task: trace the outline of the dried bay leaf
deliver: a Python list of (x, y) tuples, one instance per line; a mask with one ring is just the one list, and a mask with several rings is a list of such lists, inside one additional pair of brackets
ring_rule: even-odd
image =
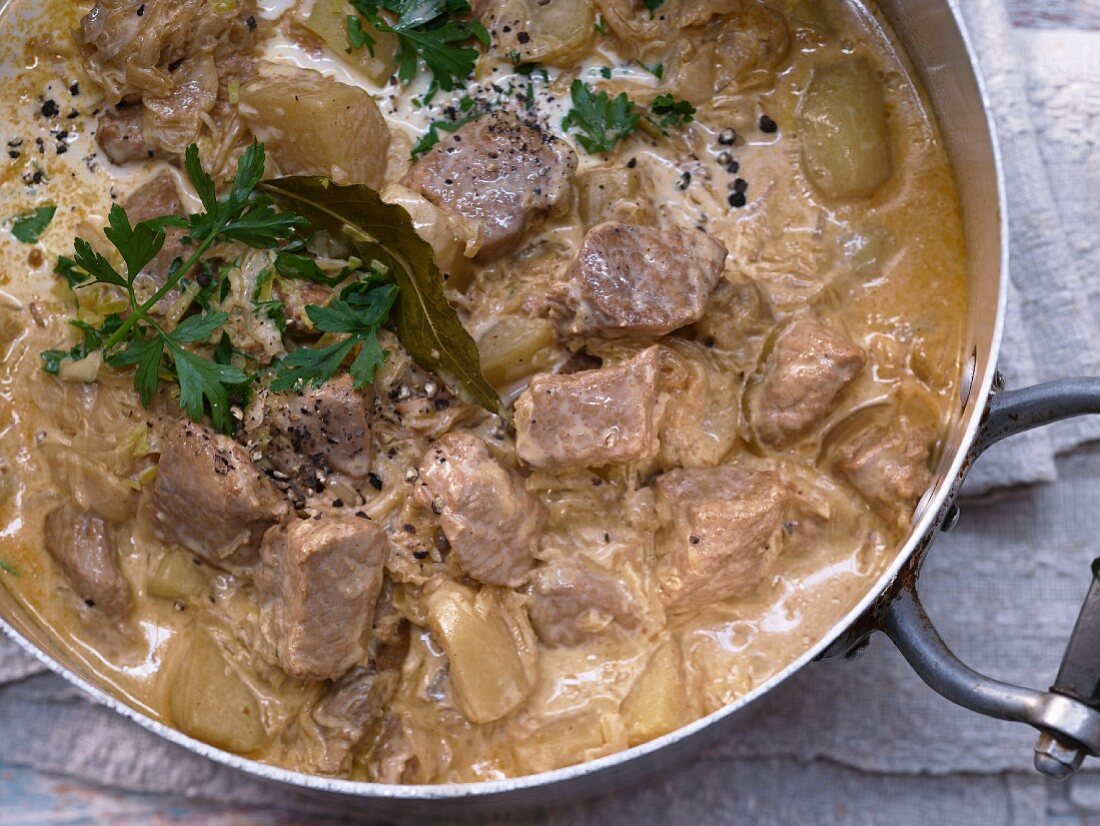
[(482, 375), (478, 348), (445, 295), (443, 278), (435, 263), (432, 247), (418, 235), (407, 212), (400, 206), (383, 202), (377, 192), (362, 184), (338, 185), (323, 177), (293, 176), (263, 182), (260, 187), (282, 208), (307, 218), (310, 232), (324, 232), (347, 243), (364, 262), (379, 261), (399, 287), (395, 318), (397, 333), (402, 344), (419, 366), (436, 374), (458, 396), (504, 418), (510, 419), (497, 393)]

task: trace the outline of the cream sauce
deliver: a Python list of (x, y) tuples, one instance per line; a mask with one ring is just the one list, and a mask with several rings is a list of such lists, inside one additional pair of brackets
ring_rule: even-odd
[[(634, 634), (598, 634), (571, 648), (538, 647), (538, 681), (522, 706), (499, 721), (475, 726), (455, 706), (444, 652), (416, 616), (420, 585), (407, 578), (397, 588), (415, 625), (399, 691), (390, 710), (400, 732), (376, 731), (359, 746), (348, 774), (352, 778), (404, 782), (467, 782), (542, 771), (611, 753), (637, 742), (624, 723), (623, 703), (659, 647), (674, 639), (682, 655), (681, 723), (714, 711), (752, 689), (798, 657), (863, 596), (904, 538), (909, 525), (889, 523), (816, 465), (832, 425), (904, 388), (931, 403), (942, 435), (954, 416), (966, 298), (965, 248), (953, 176), (931, 112), (883, 25), (863, 8), (836, 1), (810, 14), (823, 28), (796, 27), (790, 55), (770, 85), (741, 94), (736, 105), (698, 111), (696, 123), (667, 140), (632, 138), (612, 157), (639, 170), (644, 208), (656, 227), (699, 226), (730, 248), (726, 277), (754, 282), (771, 307), (769, 326), (809, 313), (842, 329), (869, 353), (870, 365), (823, 427), (784, 454), (829, 502), (828, 528), (808, 547), (786, 549), (765, 584), (746, 597), (665, 618), (651, 571), (655, 525), (638, 472), (605, 472), (597, 494), (587, 473), (560, 478), (536, 473), (528, 481), (550, 511), (539, 559), (585, 556), (616, 572), (650, 603), (644, 623)], [(160, 440), (178, 411), (166, 401), (143, 411), (124, 374), (87, 385), (60, 382), (40, 369), (38, 352), (65, 343), (72, 299), (51, 272), (57, 256), (70, 253), (73, 236), (95, 237), (113, 200), (131, 190), (160, 164), (112, 165), (92, 138), (101, 97), (83, 70), (71, 34), (85, 8), (71, 3), (15, 1), (0, 9), (0, 134), (9, 150), (0, 162), (0, 343), (5, 352), (0, 379), (0, 561), (0, 582), (74, 655), (83, 671), (151, 716), (174, 723), (168, 707), (180, 646), (197, 625), (210, 629), (263, 710), (268, 743), (248, 756), (293, 767), (310, 765), (290, 721), (308, 712), (323, 689), (256, 664), (247, 633), (233, 628), (256, 613), (249, 594), (228, 576), (205, 569), (212, 609), (151, 596), (147, 582), (170, 548), (154, 539), (141, 515), (117, 537), (123, 569), (136, 591), (136, 609), (125, 629), (107, 629), (75, 598), (42, 548), (42, 516), (68, 494), (55, 483), (39, 446), (55, 442), (104, 457), (106, 466), (138, 490), (146, 488)], [(423, 103), (427, 81), (379, 86), (335, 54), (302, 37), (291, 0), (262, 0), (261, 17), (274, 23), (263, 57), (310, 68), (373, 93), (394, 136), (387, 184), (402, 176), (410, 144), (462, 97), (510, 101), (531, 82), (537, 120), (570, 141), (560, 123), (570, 108), (567, 85), (575, 77), (642, 97), (666, 86), (610, 37), (601, 38), (576, 65), (529, 78), (497, 54), (483, 60), (469, 89)], [(864, 54), (884, 81), (895, 167), (892, 179), (868, 201), (827, 205), (800, 172), (798, 106), (814, 69), (853, 51)], [(585, 228), (574, 210), (535, 231), (524, 254), (479, 269), (456, 299), (475, 338), (543, 289), (580, 246)], [(10, 217), (47, 202), (59, 205), (56, 217), (37, 244), (23, 245), (12, 236)], [(377, 472), (387, 480), (407, 479), (427, 444), (421, 437), (407, 443), (382, 429), (401, 448), (390, 457), (380, 450)], [(410, 486), (397, 483), (377, 495), (367, 490), (362, 507), (376, 520), (398, 519)], [(745, 207), (729, 207), (736, 179), (749, 181)], [(819, 4), (773, 2), (799, 20)], [(609, 161), (578, 149), (581, 175)], [(417, 757), (396, 772), (386, 760), (402, 750)], [(400, 376), (400, 359), (378, 380), (383, 389)], [(758, 128), (764, 113), (780, 126), (773, 135)], [(556, 367), (569, 355), (559, 347), (544, 363)], [(755, 369), (758, 349), (745, 353), (745, 373)], [(623, 348), (607, 344), (601, 354), (618, 361)], [(730, 128), (741, 137), (734, 147), (719, 140)], [(730, 378), (739, 397), (748, 377)], [(760, 451), (739, 440), (733, 453)]]

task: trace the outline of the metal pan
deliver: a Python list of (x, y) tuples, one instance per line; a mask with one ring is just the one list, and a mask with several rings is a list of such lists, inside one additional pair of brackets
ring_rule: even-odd
[(958, 514), (954, 499), (969, 467), (986, 448), (1005, 437), (1060, 419), (1100, 411), (1100, 380), (1072, 379), (1005, 393), (995, 369), (1004, 315), (1007, 266), (1004, 187), (989, 106), (955, 0), (880, 0), (879, 5), (923, 83), (935, 111), (955, 168), (962, 203), (969, 254), (970, 302), (966, 351), (968, 359), (958, 401), (957, 424), (949, 435), (934, 486), (919, 503), (911, 534), (883, 575), (869, 588), (865, 597), (802, 657), (734, 703), (675, 732), (629, 750), (583, 764), (527, 777), (465, 785), (401, 786), (356, 782), (306, 775), (251, 761), (201, 743), (151, 718), (108, 693), (86, 674), (6, 591), (0, 588), (0, 627), (22, 647), (92, 697), (149, 730), (197, 754), (265, 780), (319, 797), (329, 809), (416, 817), (548, 805), (610, 791), (682, 763), (733, 726), (739, 711), (815, 660), (858, 653), (874, 631), (885, 631), (927, 684), (954, 702), (991, 717), (1028, 723), (1040, 731), (1035, 766), (1050, 777), (1065, 777), (1077, 768), (1085, 756), (1100, 753), (1100, 605), (1100, 570), (1093, 584), (1054, 687), (1045, 692), (1003, 684), (971, 671), (951, 654), (923, 612), (917, 593), (921, 562), (939, 531), (951, 529)]

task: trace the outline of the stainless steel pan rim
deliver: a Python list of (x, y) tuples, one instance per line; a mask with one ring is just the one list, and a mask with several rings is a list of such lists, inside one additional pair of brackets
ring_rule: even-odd
[(944, 0), (964, 45), (987, 123), (1001, 225), (999, 286), (991, 336), (987, 342), (987, 359), (972, 358), (964, 384), (964, 412), (955, 432), (955, 447), (948, 463), (943, 465), (936, 486), (918, 507), (919, 515), (903, 548), (862, 599), (818, 641), (794, 662), (727, 706), (676, 731), (646, 743), (612, 755), (557, 770), (510, 779), (463, 784), (407, 786), (351, 781), (305, 774), (253, 761), (212, 747), (151, 718), (109, 694), (57, 662), (0, 617), (0, 626), (21, 648), (95, 700), (159, 736), (201, 756), (256, 777), (305, 790), (379, 801), (416, 801), (460, 804), (464, 801), (487, 803), (505, 798), (511, 803), (521, 803), (537, 790), (560, 786), (597, 790), (597, 784), (577, 782), (618, 771), (637, 776), (653, 770), (654, 766), (640, 766), (644, 758), (665, 755), (664, 763), (686, 751), (685, 744), (770, 691), (813, 660), (837, 650), (838, 640), (847, 634), (850, 638), (842, 650), (874, 628), (873, 624), (854, 636), (851, 630), (874, 613), (874, 609), (891, 590), (904, 568), (926, 548), (952, 507), (953, 498), (972, 459), (971, 448), (977, 438), (993, 384), (1004, 319), (1007, 276), (1008, 240), (1003, 224), (1006, 208), (1001, 157), (995, 136), (994, 121), (982, 77), (956, 1)]

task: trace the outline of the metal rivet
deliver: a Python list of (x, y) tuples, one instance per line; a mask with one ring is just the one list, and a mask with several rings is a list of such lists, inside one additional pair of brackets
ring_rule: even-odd
[(957, 505), (952, 504), (948, 508), (943, 520), (941, 527), (941, 532), (949, 532), (955, 528), (959, 521), (961, 512)]

